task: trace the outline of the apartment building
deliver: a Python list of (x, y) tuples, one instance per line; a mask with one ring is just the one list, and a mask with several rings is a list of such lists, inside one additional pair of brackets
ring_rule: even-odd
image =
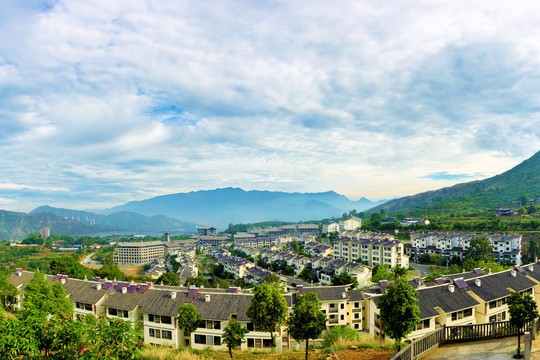
[[(223, 329), (233, 316), (245, 327), (254, 329), (246, 313), (253, 295), (249, 291), (237, 288), (223, 289), (203, 289), (128, 283), (100, 279), (86, 280), (71, 279), (61, 275), (54, 276), (46, 275), (49, 282), (60, 281), (73, 304), (75, 316), (95, 315), (143, 322), (145, 343), (175, 347), (187, 345), (197, 348), (211, 347), (224, 350), (221, 338)], [(430, 283), (424, 283), (422, 279), (416, 278), (408, 283), (417, 290), (421, 321), (408, 339), (416, 339), (442, 326), (465, 325), (501, 321), (509, 318), (506, 300), (512, 291), (531, 294), (537, 301), (540, 296), (540, 262), (522, 266), (517, 266), (510, 270), (494, 273), (480, 269), (471, 272), (441, 277)], [(310, 292), (316, 293), (322, 305), (322, 310), (327, 316), (327, 326), (349, 326), (359, 331), (368, 331), (375, 338), (381, 338), (381, 319), (377, 304), (389, 285), (384, 281), (368, 289), (352, 290), (347, 286), (337, 286), (297, 287), (293, 292), (283, 294), (289, 307), (293, 307), (297, 296)], [(203, 319), (193, 334), (186, 336), (178, 327), (178, 308), (185, 303), (194, 303)], [(33, 277), (33, 273), (18, 269), (8, 280), (21, 291), (13, 308), (20, 308), (25, 288)], [(255, 348), (269, 345), (270, 334), (251, 331), (247, 336), (247, 341), (241, 348)], [(277, 336), (278, 349), (292, 349), (300, 346), (289, 337), (284, 325)], [(253, 270), (264, 272), (261, 268), (249, 268), (248, 272)]]
[(147, 264), (160, 257), (167, 255), (167, 248), (164, 242), (158, 241), (152, 241), (148, 242), (124, 242), (118, 243), (117, 248), (113, 256), (114, 262), (119, 265), (138, 265)]
[(404, 244), (396, 240), (382, 239), (375, 238), (369, 239), (359, 239), (345, 237), (334, 240), (334, 257), (340, 258), (350, 261), (355, 261), (359, 259), (371, 266), (377, 265), (382, 266), (387, 265), (391, 267), (399, 266), (408, 268), (409, 264), (409, 257), (405, 255)]
[(411, 245), (406, 247), (406, 253), (410, 256), (418, 258), (425, 254), (431, 255), (438, 254), (445, 258), (450, 259), (455, 256), (463, 260), (465, 252), (470, 245), (472, 240), (479, 237), (487, 239), (494, 248), (493, 253), (498, 262), (502, 262), (509, 261), (513, 264), (521, 265), (522, 259), (521, 249), (522, 237), (520, 234), (509, 234), (505, 235), (497, 234), (482, 234), (440, 233), (429, 232), (431, 233), (423, 233), (411, 234)]

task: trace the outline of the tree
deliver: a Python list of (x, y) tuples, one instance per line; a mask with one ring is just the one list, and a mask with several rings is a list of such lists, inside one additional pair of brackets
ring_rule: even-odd
[(306, 267), (300, 272), (299, 277), (304, 280), (306, 281), (315, 280), (316, 282), (316, 279), (311, 270), (312, 269), (310, 269)]
[(527, 293), (522, 296), (519, 292), (512, 292), (510, 296), (507, 299), (507, 303), (509, 307), (510, 320), (510, 324), (514, 326), (518, 331), (518, 343), (517, 354), (519, 358), (520, 352), (520, 337), (522, 328), (529, 322), (533, 320), (538, 316), (537, 305), (535, 301), (530, 294)]
[(465, 252), (465, 258), (469, 258), (475, 261), (494, 261), (495, 259), (493, 252), (494, 248), (489, 242), (487, 238), (482, 237), (478, 237), (473, 239), (468, 247)]
[(389, 285), (385, 293), (381, 296), (377, 306), (380, 310), (381, 323), (383, 333), (396, 341), (396, 345), (401, 348), (401, 340), (414, 330), (416, 326), (420, 321), (419, 315), (420, 311), (418, 305), (417, 293), (404, 279), (397, 279), (394, 285)]
[(293, 313), (288, 322), (290, 335), (297, 341), (306, 341), (306, 347), (305, 358), (308, 359), (308, 349), (309, 339), (317, 339), (325, 328), (326, 324), (326, 315), (321, 310), (321, 305), (316, 293), (306, 293), (308, 294), (298, 296), (293, 309)]
[(407, 272), (407, 269), (404, 267), (396, 266), (392, 269), (392, 273), (395, 279), (398, 279), (403, 277), (406, 276)]
[(246, 313), (253, 323), (254, 327), (257, 331), (269, 332), (272, 340), (273, 347), (277, 346), (273, 332), (279, 331), (281, 325), (285, 323), (288, 311), (287, 303), (285, 299), (276, 288), (269, 284), (261, 283), (256, 289), (250, 305)]
[(164, 285), (179, 286), (180, 286), (180, 279), (176, 273), (170, 272), (168, 272), (163, 274), (157, 279), (157, 283), (161, 283), (161, 281)]
[(228, 324), (224, 329), (222, 339), (223, 343), (227, 344), (227, 345), (231, 359), (233, 358), (232, 353), (233, 349), (240, 346), (244, 341), (244, 335), (250, 331), (246, 328), (242, 327), (235, 319), (231, 318)]
[(67, 275), (71, 278), (84, 279), (85, 273), (85, 267), (75, 260), (73, 256), (60, 255), (52, 258), (49, 264), (49, 267), (51, 271), (51, 274), (60, 274)]
[(188, 277), (185, 281), (184, 286), (188, 287), (191, 285), (193, 285), (197, 287), (206, 286), (208, 286), (208, 280), (203, 277), (199, 275), (200, 276), (194, 277)]
[(179, 315), (178, 316), (178, 327), (183, 330), (185, 335), (189, 335), (196, 330), (201, 320), (201, 318), (197, 309), (193, 304), (188, 303), (181, 306), (178, 310)]
[(332, 285), (346, 285), (351, 284), (351, 288), (355, 288), (358, 287), (359, 283), (358, 283), (357, 279), (351, 276), (347, 273), (342, 273), (340, 274), (332, 277)]

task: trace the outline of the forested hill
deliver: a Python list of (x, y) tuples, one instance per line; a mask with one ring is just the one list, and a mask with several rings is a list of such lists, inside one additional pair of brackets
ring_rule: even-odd
[(51, 213), (42, 213), (30, 214), (0, 210), (0, 239), (6, 240), (12, 238), (17, 238), (21, 239), (25, 238), (27, 234), (46, 228), (50, 229), (52, 234), (62, 234), (79, 235), (92, 233), (92, 228), (88, 226), (84, 225), (77, 221), (64, 219)]
[(509, 206), (516, 203), (511, 200), (518, 198), (523, 195), (527, 195), (532, 198), (540, 196), (540, 151), (534, 155), (513, 168), (501, 174), (487, 179), (459, 184), (433, 191), (426, 192), (389, 201), (370, 210), (375, 211), (386, 210), (388, 214), (422, 209), (443, 210), (460, 208), (467, 209), (479, 209), (491, 206)]

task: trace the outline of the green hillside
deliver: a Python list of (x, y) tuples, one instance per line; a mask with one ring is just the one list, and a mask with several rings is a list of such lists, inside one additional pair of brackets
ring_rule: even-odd
[(530, 198), (540, 198), (540, 193), (540, 151), (534, 155), (513, 168), (501, 174), (487, 179), (459, 184), (449, 187), (392, 200), (370, 210), (375, 211), (383, 210), (389, 213), (421, 213), (429, 210), (430, 214), (445, 212), (464, 213), (477, 211), (492, 207), (513, 207), (521, 205), (519, 199), (522, 195), (526, 195)]

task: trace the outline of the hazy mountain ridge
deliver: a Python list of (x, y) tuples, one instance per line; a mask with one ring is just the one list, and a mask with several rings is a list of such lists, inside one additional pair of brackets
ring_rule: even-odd
[(65, 219), (49, 212), (30, 214), (0, 210), (0, 239), (4, 239), (17, 238), (21, 239), (25, 238), (27, 234), (46, 228), (50, 229), (51, 233), (58, 234), (80, 235), (92, 233), (93, 231), (91, 227), (84, 225), (77, 221)]
[(525, 194), (532, 196), (540, 195), (540, 151), (534, 155), (511, 169), (501, 174), (486, 179), (457, 184), (456, 185), (388, 201), (369, 210), (372, 211), (379, 211), (383, 209), (390, 212), (405, 211), (409, 209), (415, 209), (428, 207), (434, 204), (448, 204), (454, 202), (459, 202), (462, 204), (468, 204), (479, 208), (489, 206), (509, 206), (510, 200)]
[(343, 213), (355, 209), (359, 211), (369, 208), (376, 204), (364, 198), (357, 201), (351, 201), (346, 197), (333, 191), (318, 193), (292, 193), (273, 191), (248, 191), (238, 188), (221, 188), (223, 189), (208, 190), (164, 195), (144, 200), (131, 202), (105, 210), (105, 214), (117, 211), (131, 211), (149, 216), (160, 214), (193, 222), (224, 228), (230, 223), (248, 223), (271, 220), (290, 221), (302, 221), (339, 216)]
[(194, 224), (182, 221), (162, 215), (158, 215), (149, 217), (137, 213), (125, 211), (117, 212), (108, 215), (98, 214), (86, 211), (56, 208), (45, 205), (35, 209), (29, 214), (48, 213), (80, 222), (84, 225), (90, 226), (94, 232), (110, 230), (115, 230), (149, 232), (169, 231), (180, 232), (192, 232), (197, 230)]

